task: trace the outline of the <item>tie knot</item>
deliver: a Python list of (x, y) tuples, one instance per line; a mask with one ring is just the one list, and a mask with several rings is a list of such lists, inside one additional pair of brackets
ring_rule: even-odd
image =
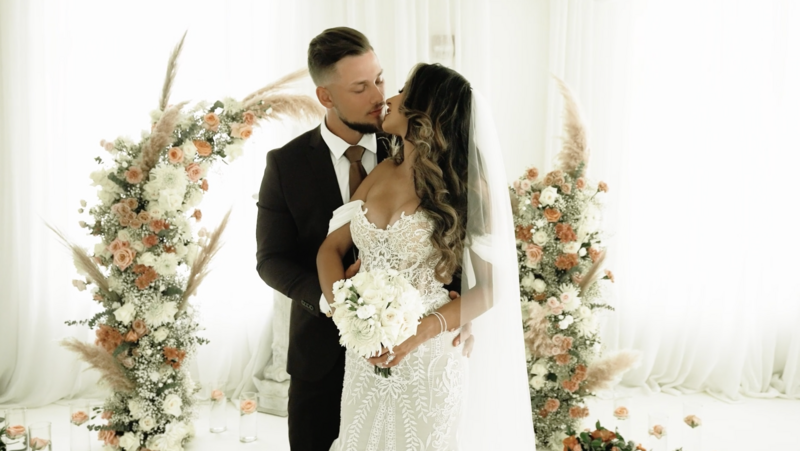
[(351, 146), (345, 151), (345, 155), (352, 165), (352, 163), (357, 163), (361, 161), (364, 150), (364, 148), (360, 146), (356, 145), (357, 146)]

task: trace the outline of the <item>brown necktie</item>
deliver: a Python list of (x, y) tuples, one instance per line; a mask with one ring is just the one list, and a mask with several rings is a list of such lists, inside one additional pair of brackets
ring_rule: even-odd
[(349, 178), (350, 196), (352, 197), (360, 184), (367, 175), (366, 171), (361, 161), (365, 149), (360, 146), (350, 146), (345, 152), (346, 158), (350, 161)]

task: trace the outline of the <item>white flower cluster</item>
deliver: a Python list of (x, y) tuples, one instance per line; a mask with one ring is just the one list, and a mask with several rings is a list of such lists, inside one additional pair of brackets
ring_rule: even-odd
[(417, 327), (424, 312), (424, 307), (420, 294), (404, 277), (394, 270), (374, 270), (361, 272), (351, 279), (338, 281), (333, 285), (334, 303), (330, 306), (335, 309), (333, 319), (340, 332), (340, 343), (363, 357), (373, 356), (380, 352), (382, 346), (391, 349), (415, 334)]

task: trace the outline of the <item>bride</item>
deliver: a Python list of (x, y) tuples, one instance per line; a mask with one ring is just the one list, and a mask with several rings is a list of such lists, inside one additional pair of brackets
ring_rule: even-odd
[[(427, 310), (414, 336), (392, 350), (366, 360), (351, 351), (347, 351), (339, 436), (331, 450), (535, 450), (522, 335), (516, 252), (506, 180), (500, 150), (489, 111), (464, 77), (441, 65), (420, 64), (415, 67), (400, 94), (388, 99), (383, 131), (403, 138), (393, 157), (384, 161), (363, 181), (349, 203), (335, 212), (328, 238), (320, 248), (317, 261), (321, 286), (328, 302), (333, 303), (332, 284), (345, 277), (341, 258), (354, 245), (358, 247), (362, 271), (391, 268), (400, 271), (420, 292)], [(472, 322), (476, 342), (469, 360), (451, 344), (461, 325)], [(459, 272), (462, 276), (461, 296), (451, 300), (444, 286)], [(388, 379), (374, 373), (374, 366), (393, 369)]]

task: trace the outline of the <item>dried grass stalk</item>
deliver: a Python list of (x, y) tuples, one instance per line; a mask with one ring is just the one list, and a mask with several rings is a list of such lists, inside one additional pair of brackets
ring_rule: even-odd
[(640, 354), (635, 351), (621, 351), (613, 355), (599, 359), (590, 364), (587, 370), (587, 378), (583, 388), (590, 392), (594, 392), (598, 390), (611, 388), (616, 378), (631, 368), (638, 362)]
[(547, 312), (542, 306), (535, 302), (531, 303), (531, 310), (529, 318), (526, 324), (528, 327), (524, 337), (527, 345), (533, 357), (538, 358), (546, 357), (551, 355), (551, 350), (553, 346), (552, 340), (547, 331), (548, 327)]
[(206, 238), (201, 243), (201, 249), (196, 258), (189, 274), (187, 285), (178, 307), (181, 311), (186, 307), (189, 297), (194, 294), (199, 286), (210, 271), (209, 264), (221, 247), (221, 237), (227, 225), (231, 212), (229, 209), (218, 227)]
[(171, 94), (171, 90), (177, 71), (177, 62), (183, 46), (188, 29), (183, 35), (181, 39), (174, 49), (169, 59), (165, 78), (159, 104), (159, 108), (161, 111), (165, 111)]
[[(266, 119), (294, 118), (311, 122), (321, 120), (324, 115), (325, 111), (322, 107), (316, 100), (304, 95), (288, 94), (275, 94), (256, 98), (256, 100), (247, 108), (255, 113), (259, 118)], [(259, 101), (264, 102), (259, 105)]]
[(285, 90), (292, 84), (308, 76), (308, 72), (307, 67), (288, 74), (254, 92), (247, 96), (242, 100), (242, 104), (246, 109), (253, 105), (257, 98), (273, 93)]
[(167, 109), (164, 113), (155, 127), (149, 139), (144, 145), (142, 152), (142, 166), (141, 168), (144, 173), (146, 178), (150, 170), (157, 164), (161, 151), (175, 140), (172, 135), (179, 119), (181, 110), (187, 102), (182, 102)]
[(556, 157), (557, 164), (564, 172), (568, 173), (574, 177), (579, 177), (585, 174), (589, 161), (589, 153), (586, 129), (581, 116), (580, 109), (571, 91), (564, 81), (556, 77), (554, 77), (564, 98), (565, 105), (564, 110), (564, 133), (562, 149)]
[(46, 223), (44, 224), (57, 235), (61, 242), (71, 251), (75, 267), (78, 271), (86, 276), (90, 282), (94, 283), (102, 292), (109, 293), (108, 281), (103, 273), (94, 261), (83, 248), (70, 242), (62, 233), (50, 224)]
[(593, 264), (584, 276), (583, 276), (579, 285), (580, 292), (583, 293), (597, 280), (599, 272), (603, 264), (606, 257), (606, 252), (605, 250), (601, 252), (598, 258)]
[(107, 383), (110, 387), (116, 391), (129, 392), (135, 388), (133, 381), (126, 377), (121, 366), (111, 354), (101, 347), (82, 342), (73, 338), (61, 340), (61, 345), (70, 350), (79, 354), (81, 359), (88, 363), (90, 367), (98, 370), (101, 374), (100, 381)]

